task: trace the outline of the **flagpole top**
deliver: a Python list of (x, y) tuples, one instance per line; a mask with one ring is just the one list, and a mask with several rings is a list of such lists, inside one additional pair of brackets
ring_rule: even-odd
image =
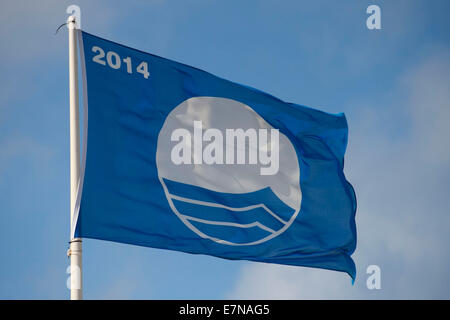
[(76, 29), (76, 16), (74, 15), (70, 15), (72, 16), (69, 16), (67, 20), (67, 24), (70, 30), (71, 29)]

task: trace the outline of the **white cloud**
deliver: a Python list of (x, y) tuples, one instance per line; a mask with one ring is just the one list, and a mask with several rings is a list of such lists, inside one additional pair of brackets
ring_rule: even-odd
[[(346, 274), (327, 271), (319, 269), (310, 269), (259, 263), (253, 263), (245, 266), (243, 268), (235, 289), (227, 298), (234, 299), (304, 299), (327, 298), (331, 299), (339, 296), (341, 287), (351, 286), (351, 280)], [(316, 285), (321, 282), (321, 286)]]

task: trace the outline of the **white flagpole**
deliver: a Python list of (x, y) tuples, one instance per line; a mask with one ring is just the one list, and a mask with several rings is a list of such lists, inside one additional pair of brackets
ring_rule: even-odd
[[(70, 223), (71, 230), (75, 227), (73, 219), (74, 211), (76, 203), (77, 192), (80, 180), (80, 141), (79, 118), (78, 73), (77, 38), (77, 33), (75, 17), (73, 14), (67, 20), (69, 36), (69, 70), (70, 104), (70, 211)], [(69, 251), (71, 266), (71, 274), (70, 278), (71, 284), (71, 300), (82, 300), (82, 241), (79, 237), (70, 240), (70, 247)]]

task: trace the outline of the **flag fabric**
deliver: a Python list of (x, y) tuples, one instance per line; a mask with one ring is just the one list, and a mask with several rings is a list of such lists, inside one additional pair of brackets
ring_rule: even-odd
[(348, 132), (347, 121), (343, 114), (334, 115), (296, 104), (288, 103), (253, 88), (228, 81), (196, 68), (121, 45), (81, 31), (79, 36), (84, 84), (85, 113), (82, 168), (72, 237), (90, 238), (234, 259), (320, 268), (346, 272), (354, 279), (357, 273), (351, 255), (356, 247), (356, 228), (355, 223), (356, 199), (354, 191), (343, 172)]

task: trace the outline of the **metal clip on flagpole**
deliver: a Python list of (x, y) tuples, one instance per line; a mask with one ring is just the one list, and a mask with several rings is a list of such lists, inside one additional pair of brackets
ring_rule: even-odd
[[(77, 30), (75, 16), (71, 14), (67, 21), (69, 36), (69, 70), (70, 104), (70, 211), (71, 230), (75, 228), (73, 218), (76, 202), (77, 193), (80, 179), (80, 141), (79, 118), (78, 71), (77, 40)], [(82, 300), (82, 240), (79, 238), (73, 238), (70, 242), (70, 247), (68, 253), (70, 258), (71, 268), (71, 285), (70, 289), (71, 293), (71, 300)]]

